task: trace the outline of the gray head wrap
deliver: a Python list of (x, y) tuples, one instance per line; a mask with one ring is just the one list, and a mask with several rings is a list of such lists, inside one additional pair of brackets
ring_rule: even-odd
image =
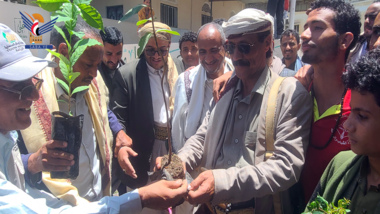
[(252, 8), (248, 8), (241, 11), (235, 15), (230, 18), (227, 22), (224, 22), (222, 26), (224, 31), (227, 38), (231, 35), (247, 34), (264, 32), (270, 30), (273, 34), (273, 17), (269, 14), (257, 9)]

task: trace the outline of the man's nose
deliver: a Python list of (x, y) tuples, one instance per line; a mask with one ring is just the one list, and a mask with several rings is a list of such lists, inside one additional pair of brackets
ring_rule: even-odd
[(309, 28), (306, 29), (302, 32), (301, 37), (302, 42), (309, 40), (311, 36), (311, 33)]
[(89, 69), (89, 75), (94, 78), (97, 76), (97, 67)]

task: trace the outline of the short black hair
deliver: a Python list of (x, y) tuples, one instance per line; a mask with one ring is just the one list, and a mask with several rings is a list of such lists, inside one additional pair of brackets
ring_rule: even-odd
[(346, 66), (346, 72), (343, 73), (342, 79), (345, 86), (350, 89), (363, 93), (368, 92), (374, 95), (377, 105), (380, 106), (380, 48), (375, 48), (360, 58), (357, 62), (351, 63)]
[[(80, 19), (78, 19), (74, 31), (79, 32), (83, 32), (83, 33), (91, 35), (94, 39), (101, 41), (101, 37), (98, 30), (90, 26), (84, 21)], [(53, 28), (51, 33), (50, 40), (50, 44), (54, 45), (57, 50), (58, 50), (59, 44), (63, 43), (67, 43), (66, 42), (59, 32), (54, 28)], [(64, 33), (66, 38), (69, 39), (69, 34), (67, 29), (64, 23), (60, 23), (56, 25), (58, 26), (57, 27), (61, 28)], [(81, 39), (73, 34), (72, 38), (71, 45), (72, 46)]]
[(343, 0), (317, 0), (311, 3), (311, 11), (315, 9), (322, 8), (326, 8), (331, 10), (335, 12), (334, 22), (335, 26), (335, 30), (339, 35), (347, 32), (351, 32), (354, 37), (352, 42), (346, 51), (345, 59), (347, 59), (350, 51), (355, 45), (358, 39), (360, 33), (360, 29), (361, 25), (359, 11), (355, 9), (353, 5)]
[(179, 48), (181, 51), (181, 46), (183, 42), (189, 41), (193, 43), (196, 43), (197, 41), (197, 34), (194, 32), (190, 31), (185, 33), (184, 32), (183, 36), (180, 37), (179, 42)]
[(104, 28), (104, 31), (100, 31), (100, 33), (103, 43), (108, 43), (113, 45), (117, 45), (121, 43), (123, 43), (123, 37), (121, 32), (115, 27), (111, 26), (108, 26)]
[(282, 38), (285, 36), (290, 37), (290, 36), (294, 36), (295, 37), (298, 44), (300, 44), (300, 37), (297, 31), (296, 31), (292, 29), (288, 29), (284, 31), (281, 35), (280, 39), (280, 43), (282, 42)]

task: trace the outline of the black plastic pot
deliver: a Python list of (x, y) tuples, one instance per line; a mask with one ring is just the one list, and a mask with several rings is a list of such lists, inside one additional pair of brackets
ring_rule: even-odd
[(69, 171), (58, 171), (50, 173), (51, 178), (63, 178), (76, 179), (79, 173), (79, 152), (82, 138), (82, 134), (83, 120), (84, 116), (80, 115), (75, 117), (69, 115), (62, 112), (52, 112), (52, 139), (56, 140), (65, 141), (69, 144), (66, 148), (61, 149), (62, 151), (67, 152), (74, 155), (74, 159), (75, 163), (71, 167)]

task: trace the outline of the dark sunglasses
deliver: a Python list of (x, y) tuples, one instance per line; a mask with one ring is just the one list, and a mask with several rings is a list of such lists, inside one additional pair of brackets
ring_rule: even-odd
[(32, 93), (33, 93), (34, 89), (38, 91), (41, 87), (43, 82), (43, 80), (36, 77), (32, 77), (38, 81), (34, 84), (26, 86), (20, 90), (13, 89), (0, 86), (0, 89), (13, 93), (19, 94), (19, 100), (25, 100), (30, 97), (31, 97)]
[[(159, 55), (159, 54), (158, 50), (151, 48), (150, 49), (146, 49), (145, 51), (148, 56), (154, 56), (156, 53), (157, 51), (158, 55)], [(165, 49), (161, 48), (160, 50), (162, 55), (165, 56), (168, 54), (168, 49)]]
[(237, 46), (237, 48), (240, 53), (247, 54), (250, 52), (251, 47), (255, 46), (253, 45), (255, 44), (244, 43), (240, 43), (237, 45), (232, 43), (228, 43), (226, 44), (225, 45), (225, 50), (230, 54), (234, 54), (235, 47)]
[(369, 15), (365, 15), (365, 21), (368, 17), (369, 19), (370, 20), (375, 20), (375, 19), (377, 15), (378, 14), (367, 14)]

